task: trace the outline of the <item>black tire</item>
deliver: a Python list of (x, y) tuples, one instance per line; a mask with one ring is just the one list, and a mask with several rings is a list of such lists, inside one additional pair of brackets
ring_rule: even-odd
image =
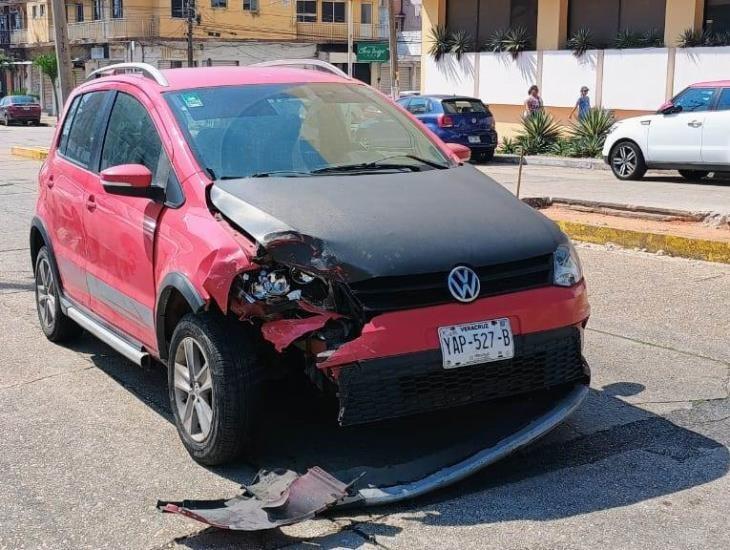
[(696, 181), (700, 180), (708, 175), (710, 171), (696, 170), (678, 170), (679, 174), (685, 179), (691, 181)]
[(639, 180), (645, 175), (647, 168), (643, 155), (639, 147), (635, 143), (628, 141), (623, 141), (618, 143), (614, 146), (609, 154), (609, 164), (615, 176), (621, 180)]
[(82, 328), (64, 314), (61, 308), (58, 280), (53, 261), (47, 247), (43, 246), (39, 251), (36, 261), (34, 274), (35, 278), (35, 293), (36, 307), (41, 327), (48, 340), (58, 343), (70, 341), (81, 334)]
[[(206, 312), (199, 314), (186, 314), (175, 328), (170, 345), (168, 365), (168, 384), (170, 401), (179, 435), (186, 449), (194, 460), (202, 465), (213, 466), (232, 461), (243, 454), (251, 437), (257, 407), (262, 368), (260, 345), (253, 333), (240, 323), (231, 321), (216, 313)], [(211, 388), (209, 397), (203, 388), (208, 379), (194, 379), (194, 384), (189, 384), (189, 391), (176, 386), (175, 369), (187, 369), (185, 347), (187, 339), (192, 339), (207, 362)], [(209, 427), (205, 434), (199, 407), (204, 405), (203, 410), (210, 412), (211, 418), (206, 421)], [(189, 407), (190, 411), (189, 427), (185, 426), (182, 419)], [(187, 403), (193, 398), (193, 406)], [(193, 377), (188, 372), (189, 380)]]

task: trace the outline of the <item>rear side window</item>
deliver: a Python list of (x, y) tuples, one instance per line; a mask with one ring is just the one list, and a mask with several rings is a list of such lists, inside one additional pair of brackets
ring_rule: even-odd
[(66, 145), (63, 154), (68, 158), (86, 168), (90, 168), (91, 163), (95, 148), (100, 138), (99, 126), (106, 96), (106, 92), (93, 92), (82, 95), (73, 115)]
[(77, 96), (73, 101), (67, 112), (63, 125), (60, 138), (58, 149), (62, 154), (65, 154), (68, 138), (73, 121), (73, 119), (81, 97)]
[(730, 88), (726, 88), (721, 90), (721, 91), (716, 109), (719, 111), (730, 110)]
[(426, 113), (430, 111), (430, 102), (428, 99), (420, 98), (415, 98), (410, 101), (407, 109), (414, 114), (421, 114)]
[(715, 92), (715, 88), (688, 88), (678, 95), (672, 102), (676, 107), (682, 107), (682, 112), (699, 112), (708, 110), (711, 104)]
[(487, 109), (482, 102), (478, 100), (462, 99), (456, 99), (452, 100), (445, 100), (441, 102), (445, 113), (450, 114), (475, 113), (486, 113)]

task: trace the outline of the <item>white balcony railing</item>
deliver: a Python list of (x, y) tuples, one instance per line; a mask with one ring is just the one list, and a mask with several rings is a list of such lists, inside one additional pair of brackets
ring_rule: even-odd
[(68, 24), (69, 41), (82, 42), (104, 42), (110, 39), (139, 38), (152, 37), (157, 35), (158, 29), (157, 19), (151, 16), (147, 17), (138, 16), (134, 17), (81, 22)]
[(16, 30), (11, 30), (10, 37), (10, 44), (26, 44), (28, 41), (27, 29), (18, 29)]
[[(303, 39), (326, 41), (346, 41), (348, 36), (348, 23), (314, 22), (304, 22), (296, 21), (297, 37)], [(356, 22), (353, 25), (353, 40), (383, 39), (387, 37), (387, 26), (383, 25), (367, 24)]]

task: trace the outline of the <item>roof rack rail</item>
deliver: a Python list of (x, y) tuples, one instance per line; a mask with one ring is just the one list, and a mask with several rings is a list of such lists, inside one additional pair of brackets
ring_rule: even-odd
[(277, 60), (261, 62), (251, 65), (253, 66), (264, 67), (289, 66), (298, 67), (311, 70), (319, 70), (325, 72), (329, 72), (338, 76), (346, 78), (350, 78), (345, 72), (330, 63), (317, 59), (280, 59), (282, 60)]
[(93, 71), (87, 76), (86, 81), (104, 76), (107, 73), (114, 74), (118, 74), (118, 71), (123, 73), (128, 72), (134, 72), (141, 73), (145, 76), (152, 79), (161, 86), (167, 87), (169, 85), (167, 80), (158, 69), (151, 65), (146, 63), (136, 62), (125, 62), (102, 67)]

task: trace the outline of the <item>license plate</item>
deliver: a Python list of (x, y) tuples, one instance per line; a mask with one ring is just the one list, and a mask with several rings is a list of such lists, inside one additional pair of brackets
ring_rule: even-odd
[(479, 136), (470, 136), (472, 135), (468, 136), (468, 142), (471, 143), (480, 143), (481, 141), (481, 137)]
[(29, 107), (23, 107), (22, 109), (25, 111), (30, 111), (31, 108)]
[(497, 361), (512, 358), (514, 354), (514, 341), (509, 320), (508, 318), (498, 319), (451, 326), (439, 327), (438, 332), (442, 355), (443, 368), (448, 369), (456, 368), (474, 364)]

